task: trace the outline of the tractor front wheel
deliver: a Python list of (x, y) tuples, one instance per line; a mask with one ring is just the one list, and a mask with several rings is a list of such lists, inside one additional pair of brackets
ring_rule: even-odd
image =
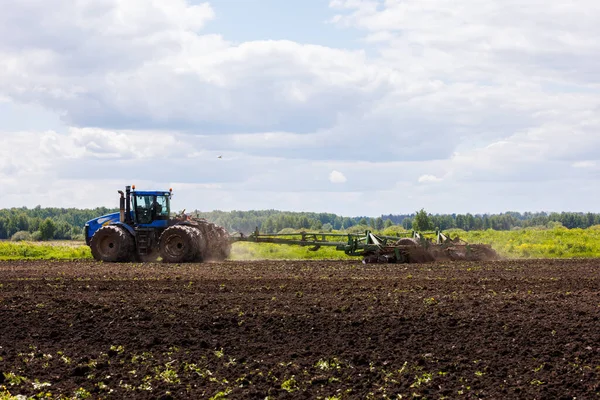
[(130, 260), (134, 245), (133, 237), (125, 230), (117, 226), (107, 225), (95, 232), (91, 240), (90, 245), (91, 251), (94, 258), (99, 261), (110, 262), (126, 262)]

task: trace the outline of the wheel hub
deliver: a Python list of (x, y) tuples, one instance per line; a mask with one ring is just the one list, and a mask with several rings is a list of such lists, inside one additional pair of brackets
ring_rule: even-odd
[(169, 238), (166, 243), (165, 250), (169, 253), (174, 256), (179, 256), (183, 254), (186, 250), (185, 249), (186, 247), (183, 238), (178, 235)]
[(105, 237), (100, 243), (98, 247), (99, 251), (103, 254), (107, 256), (109, 256), (113, 254), (117, 249), (114, 241), (113, 238), (107, 237)]

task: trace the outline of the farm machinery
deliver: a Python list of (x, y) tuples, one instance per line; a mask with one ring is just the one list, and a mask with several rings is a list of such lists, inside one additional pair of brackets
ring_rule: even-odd
[(351, 233), (347, 234), (302, 232), (289, 234), (262, 234), (257, 230), (253, 233), (247, 236), (240, 234), (232, 240), (253, 242), (308, 246), (310, 251), (316, 251), (323, 246), (335, 247), (337, 251), (342, 251), (349, 256), (358, 256), (363, 257), (363, 263), (424, 263), (436, 261), (478, 261), (499, 259), (498, 255), (489, 245), (481, 244), (469, 244), (457, 237), (452, 239), (441, 231), (421, 232), (412, 231), (403, 236), (388, 236), (380, 235), (367, 231), (363, 234)]
[(214, 260), (222, 260), (229, 257), (231, 246), (228, 233), (225, 229), (203, 219), (191, 217), (183, 213), (171, 217), (170, 201), (172, 197), (172, 188), (167, 191), (136, 191), (134, 186), (126, 186), (125, 193), (118, 191), (120, 195), (120, 207), (119, 212), (102, 216), (89, 221), (84, 226), (85, 240), (96, 260), (108, 262), (154, 261), (161, 257), (163, 261), (172, 263), (199, 262)]
[(383, 236), (367, 231), (363, 234), (318, 233), (304, 232), (288, 234), (261, 234), (257, 228), (250, 236), (239, 233), (229, 235), (225, 229), (206, 220), (182, 213), (172, 216), (170, 206), (173, 191), (136, 191), (134, 186), (126, 186), (125, 192), (119, 190), (120, 198), (119, 212), (106, 215), (88, 221), (84, 228), (86, 242), (96, 260), (107, 262), (155, 261), (159, 258), (168, 263), (219, 261), (229, 257), (232, 243), (243, 241), (248, 242), (306, 246), (315, 251), (324, 246), (334, 247), (348, 255), (363, 257), (363, 263), (422, 263), (440, 260), (491, 260), (500, 258), (489, 245), (466, 243), (458, 238), (451, 239), (442, 232), (413, 232), (407, 236)]

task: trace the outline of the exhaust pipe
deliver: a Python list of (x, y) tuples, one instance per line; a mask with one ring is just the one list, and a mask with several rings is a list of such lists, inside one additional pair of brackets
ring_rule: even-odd
[(123, 223), (125, 222), (125, 199), (123, 191), (119, 190), (118, 192), (120, 195), (120, 222)]
[(130, 202), (131, 196), (131, 187), (126, 185), (125, 211), (125, 222), (130, 224), (131, 222), (131, 200)]

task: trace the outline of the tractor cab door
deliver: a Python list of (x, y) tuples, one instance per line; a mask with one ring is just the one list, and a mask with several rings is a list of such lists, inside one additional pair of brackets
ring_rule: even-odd
[(133, 196), (134, 221), (138, 225), (163, 226), (167, 226), (167, 222), (170, 214), (169, 200), (168, 196), (160, 195), (137, 194)]

